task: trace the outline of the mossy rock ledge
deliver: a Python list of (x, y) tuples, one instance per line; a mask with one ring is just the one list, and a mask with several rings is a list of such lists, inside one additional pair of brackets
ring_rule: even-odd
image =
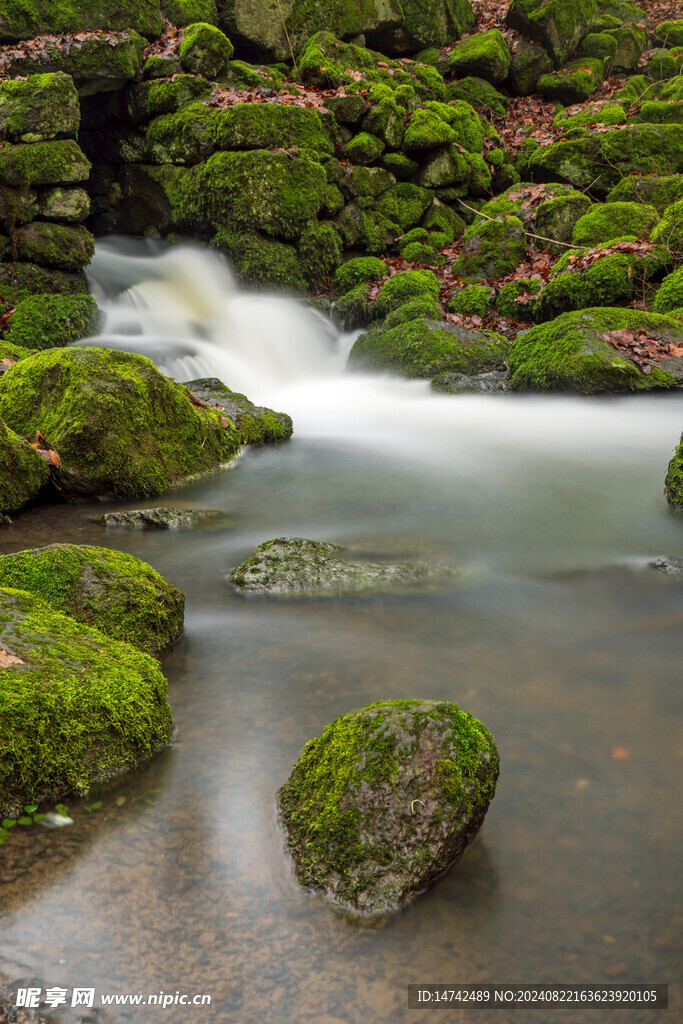
[(18, 813), (25, 804), (57, 799), (73, 792), (82, 792), (118, 774), (138, 767), (171, 739), (171, 714), (167, 699), (167, 685), (157, 660), (129, 644), (111, 639), (99, 630), (82, 625), (24, 590), (0, 589), (0, 647), (6, 654), (0, 676), (0, 818)]
[(150, 360), (142, 356), (114, 350), (85, 347), (47, 350), (22, 359), (0, 378), (0, 412), (10, 428), (25, 437), (40, 430), (62, 459), (57, 481), (59, 489), (68, 496), (98, 496), (139, 497), (159, 493), (190, 478), (219, 469), (237, 456), (241, 438), (233, 422), (218, 411), (193, 405), (185, 388), (161, 374)]
[(459, 859), (482, 824), (495, 790), (499, 772), (499, 757), (492, 736), (480, 721), (451, 702), (432, 700), (395, 700), (369, 704), (336, 719), (320, 736), (308, 742), (278, 797), (281, 815), (299, 881), (304, 887), (320, 892), (332, 903), (355, 914), (384, 914), (405, 904), (426, 888)]
[(310, 597), (381, 593), (397, 590), (410, 592), (449, 584), (460, 577), (461, 572), (454, 568), (421, 562), (390, 563), (346, 560), (344, 548), (339, 545), (300, 538), (282, 537), (259, 544), (254, 555), (233, 570), (229, 578), (231, 583), (245, 592), (272, 594), (277, 597), (289, 596)]
[(259, 444), (272, 443), (288, 439), (293, 433), (292, 419), (285, 413), (277, 412), (265, 407), (256, 406), (245, 395), (234, 392), (217, 378), (201, 378), (190, 381), (185, 384), (195, 397), (209, 405), (219, 407), (222, 412), (233, 421), (239, 433), (242, 444)]
[(43, 547), (0, 556), (0, 586), (23, 590), (35, 594), (56, 609), (87, 625), (94, 626), (110, 637), (129, 643), (150, 654), (157, 655), (181, 636), (183, 625), (185, 596), (181, 591), (158, 574), (150, 565), (127, 553), (96, 546), (57, 543)]

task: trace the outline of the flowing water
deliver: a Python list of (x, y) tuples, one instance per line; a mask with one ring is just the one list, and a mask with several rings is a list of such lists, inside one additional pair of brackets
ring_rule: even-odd
[[(681, 395), (592, 399), (562, 396), (436, 396), (424, 384), (342, 372), (349, 346), (323, 318), (286, 298), (240, 293), (219, 257), (191, 249), (158, 250), (118, 240), (99, 244), (90, 283), (108, 317), (100, 343), (142, 352), (179, 381), (212, 374), (256, 401), (291, 413), (296, 436), (283, 445), (246, 451), (231, 470), (146, 503), (221, 508), (230, 518), (223, 529), (166, 532), (106, 531), (92, 521), (102, 504), (39, 508), (18, 517), (1, 539), (3, 552), (59, 540), (115, 546), (147, 560), (187, 593), (186, 634), (163, 661), (177, 732), (175, 742), (143, 771), (109, 785), (96, 812), (77, 799), (68, 802), (75, 825), (59, 830), (27, 829), (3, 846), (0, 893), (0, 971), (8, 984), (96, 987), (98, 993), (211, 993), (212, 1006), (92, 1010), (87, 1021), (192, 1021), (210, 1024), (407, 1022), (425, 1014), (407, 1009), (408, 982), (677, 982), (679, 873), (681, 585), (646, 568), (653, 556), (683, 556), (683, 523), (668, 512), (661, 490), (666, 464), (683, 425)], [(305, 742), (339, 714), (370, 700), (416, 696), (455, 700), (490, 726), (499, 747), (503, 771), (484, 827), (460, 863), (429, 892), (382, 927), (351, 923), (296, 885), (275, 814), (275, 795)], [(409, 554), (471, 568), (467, 585), (446, 594), (284, 603), (246, 599), (232, 590), (225, 576), (261, 541), (281, 534), (337, 540), (368, 554)], [(539, 1023), (563, 1019), (558, 1011), (493, 1016)], [(628, 1022), (650, 1021), (653, 1011), (632, 1009)], [(465, 1020), (470, 1011), (451, 1010), (444, 1019)], [(622, 1011), (605, 1010), (601, 1020), (622, 1020)], [(58, 1010), (70, 1022), (82, 1010)]]

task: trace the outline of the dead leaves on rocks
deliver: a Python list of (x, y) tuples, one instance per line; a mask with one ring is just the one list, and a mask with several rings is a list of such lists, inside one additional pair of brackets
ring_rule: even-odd
[(650, 336), (644, 331), (634, 331), (625, 329), (597, 333), (597, 338), (613, 347), (632, 361), (646, 374), (650, 373), (653, 366), (657, 366), (669, 359), (683, 356), (683, 344), (669, 342)]
[(59, 455), (52, 445), (47, 442), (41, 431), (37, 431), (33, 441), (29, 438), (27, 439), (29, 443), (46, 462), (55, 468), (59, 468), (61, 464), (61, 460)]
[(10, 653), (5, 649), (0, 649), (0, 669), (11, 667), (13, 665), (21, 665), (25, 664), (20, 658)]

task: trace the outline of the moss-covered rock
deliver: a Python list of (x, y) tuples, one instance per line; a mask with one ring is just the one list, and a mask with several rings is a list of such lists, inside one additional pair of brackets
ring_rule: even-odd
[(610, 126), (625, 123), (627, 117), (625, 109), (619, 104), (608, 101), (595, 101), (591, 103), (586, 103), (560, 110), (554, 119), (553, 127), (569, 131), (574, 128), (589, 127), (595, 124)]
[(639, 237), (648, 236), (659, 220), (657, 211), (652, 207), (633, 202), (612, 202), (601, 204), (595, 204), (575, 223), (572, 240), (577, 245), (593, 246), (627, 235)]
[(88, 179), (91, 166), (75, 141), (71, 140), (54, 140), (30, 145), (20, 144), (0, 147), (0, 183), (18, 188), (25, 188), (39, 185), (78, 182)]
[(283, 242), (256, 231), (247, 231), (238, 227), (220, 227), (214, 235), (210, 243), (226, 255), (238, 280), (247, 286), (265, 289), (279, 288), (284, 291), (303, 294), (307, 289), (307, 283), (296, 247), (292, 244)]
[(488, 220), (470, 225), (465, 232), (463, 249), (454, 266), (454, 273), (461, 277), (499, 278), (513, 271), (525, 258), (527, 246), (523, 223), (513, 215), (501, 219)]
[(403, 303), (390, 312), (386, 317), (383, 324), (383, 329), (389, 330), (417, 319), (423, 318), (429, 320), (439, 320), (441, 315), (438, 301), (430, 296), (423, 296)]
[(436, 112), (456, 133), (453, 141), (464, 149), (471, 153), (481, 153), (484, 147), (485, 132), (481, 117), (468, 102), (460, 99), (453, 99), (447, 104), (443, 104), (436, 101), (428, 101), (424, 108)]
[(647, 77), (660, 81), (670, 79), (680, 74), (683, 69), (683, 47), (678, 47), (671, 49), (656, 49), (650, 52), (644, 71)]
[(672, 260), (678, 262), (683, 261), (683, 200), (678, 200), (664, 210), (660, 222), (652, 233), (652, 241), (663, 245), (670, 254)]
[(617, 48), (617, 40), (608, 31), (588, 33), (581, 42), (579, 53), (583, 56), (596, 58), (604, 62), (606, 69), (610, 67), (616, 56)]
[(588, 99), (603, 80), (604, 72), (604, 66), (603, 61), (590, 57), (582, 57), (577, 60), (571, 62), (561, 69), (549, 74), (541, 76), (537, 83), (537, 90), (546, 99), (562, 103), (567, 105), (582, 102)]
[[(393, 220), (382, 211), (355, 203), (349, 203), (335, 219), (343, 240), (345, 248), (353, 249), (358, 248), (373, 253), (383, 253), (391, 246), (395, 238), (401, 231), (397, 222)], [(365, 199), (359, 201), (365, 203)]]
[(434, 110), (422, 108), (413, 114), (406, 128), (404, 136), (404, 149), (408, 152), (422, 151), (438, 148), (454, 142), (456, 138), (456, 133), (444, 119)]
[(475, 374), (443, 373), (431, 379), (430, 386), (431, 390), (441, 394), (495, 394), (506, 393), (509, 389), (507, 375), (504, 371), (491, 371), (487, 373)]
[(232, 460), (239, 449), (238, 431), (216, 411), (198, 408), (189, 401), (186, 390), (160, 374), (151, 361), (142, 356), (111, 350), (91, 348), (51, 349), (21, 360), (0, 378), (0, 412), (10, 427), (25, 436), (40, 430), (62, 457), (58, 483), (63, 493), (89, 496), (112, 495), (132, 497), (159, 493), (193, 475), (214, 470)]
[(541, 284), (539, 279), (519, 279), (515, 281), (507, 282), (500, 290), (495, 300), (495, 304), (498, 311), (502, 316), (517, 321), (534, 320), (534, 297), (538, 294)]
[(419, 223), (433, 202), (433, 194), (426, 189), (408, 182), (399, 182), (381, 194), (376, 201), (376, 209), (387, 218), (398, 225), (403, 233)]
[(297, 239), (305, 226), (316, 217), (326, 198), (326, 174), (321, 164), (304, 157), (263, 150), (244, 152), (219, 152), (210, 157), (197, 173), (194, 200), (190, 209), (209, 223), (262, 232), (287, 240)]
[(405, 377), (428, 379), (445, 372), (462, 372), (467, 373), (504, 368), (508, 341), (503, 336), (487, 331), (471, 331), (456, 325), (420, 318), (396, 327), (375, 327), (359, 338), (352, 349), (349, 362), (350, 366), (384, 371), (391, 370)]
[(124, 641), (150, 654), (157, 655), (182, 634), (185, 598), (182, 592), (159, 575), (151, 566), (129, 554), (101, 547), (71, 544), (52, 544), (45, 547), (0, 556), (0, 587), (31, 592), (57, 610), (117, 640)]
[(662, 46), (673, 47), (683, 46), (683, 19), (662, 21), (655, 29), (653, 33), (655, 41)]
[(561, 66), (575, 50), (582, 37), (586, 34), (597, 11), (597, 0), (511, 0), (506, 18), (508, 24), (541, 45), (551, 55), (556, 67)]
[(683, 101), (674, 102), (672, 101), (647, 101), (642, 104), (637, 112), (628, 119), (637, 122), (643, 122), (664, 124), (671, 123), (683, 123)]
[(468, 285), (456, 292), (447, 305), (450, 312), (485, 317), (493, 304), (494, 296), (492, 289), (486, 286), (474, 285)]
[(323, 291), (340, 263), (342, 254), (342, 241), (338, 227), (332, 223), (313, 220), (301, 234), (298, 248), (300, 265), (310, 287), (315, 291)]
[(344, 147), (343, 156), (352, 163), (364, 166), (375, 163), (384, 152), (385, 144), (379, 137), (366, 132), (361, 132), (352, 138)]
[(285, 413), (257, 406), (244, 395), (234, 392), (217, 378), (202, 378), (187, 382), (185, 386), (198, 398), (212, 407), (220, 406), (222, 411), (235, 425), (239, 433), (242, 444), (262, 444), (278, 442), (290, 438), (293, 432), (292, 418)]
[(391, 52), (400, 53), (414, 53), (422, 48), (442, 46), (451, 40), (471, 31), (475, 25), (475, 16), (470, 0), (401, 0), (400, 4), (403, 16), (401, 28), (391, 34), (387, 42)]
[(167, 684), (155, 659), (128, 644), (112, 639), (98, 630), (80, 624), (27, 592), (9, 589), (0, 592), (0, 646), (16, 660), (0, 673), (0, 815), (16, 813), (26, 804), (82, 792), (119, 773), (136, 768), (171, 739), (171, 715), (166, 695)]
[(683, 266), (681, 268), (666, 276), (656, 294), (652, 305), (652, 309), (655, 313), (666, 314), (676, 310), (683, 309)]
[[(350, 43), (343, 42), (330, 31), (319, 31), (308, 40), (297, 61), (300, 76), (304, 82), (326, 89), (335, 89), (344, 84), (353, 91), (364, 91), (369, 83), (386, 85), (395, 90), (398, 99), (400, 86), (410, 86), (422, 98), (444, 99), (446, 90), (443, 79), (436, 68), (421, 64), (388, 60), (384, 54)], [(358, 72), (364, 77), (358, 81)]]
[(7, 427), (4, 421), (0, 419), (0, 513), (15, 512), (36, 496), (49, 477), (48, 465), (30, 444)]
[(350, 331), (367, 326), (371, 319), (370, 308), (370, 285), (366, 283), (361, 283), (352, 287), (342, 295), (334, 305), (333, 310), (333, 319), (342, 330)]
[(116, 6), (102, 0), (69, 0), (65, 2), (54, 3), (49, 0), (9, 0), (0, 11), (0, 41), (28, 39), (43, 33), (75, 33), (92, 29), (106, 29), (111, 31), (134, 29), (149, 38), (159, 37), (163, 28), (159, 0), (117, 0)]
[(87, 293), (87, 281), (83, 272), (73, 273), (50, 269), (30, 263), (0, 263), (0, 293), (6, 301), (15, 304), (30, 295), (46, 293), (67, 295)]
[(512, 89), (516, 95), (525, 96), (533, 92), (539, 79), (552, 71), (553, 63), (546, 50), (521, 36), (518, 44), (512, 53), (509, 71), (509, 79)]
[(341, 174), (338, 181), (339, 187), (344, 197), (348, 200), (355, 200), (361, 197), (369, 197), (376, 198), (397, 182), (394, 175), (382, 167), (349, 166)]
[(146, 132), (145, 160), (163, 164), (194, 165), (204, 160), (218, 148), (216, 138), (216, 123), (219, 117), (218, 109), (197, 101), (175, 113), (162, 115), (151, 120)]
[[(534, 232), (545, 239), (551, 239), (559, 243), (571, 244), (574, 227), (577, 222), (591, 207), (590, 199), (583, 193), (570, 189), (539, 204), (536, 210), (535, 225)], [(556, 251), (565, 247), (555, 246)]]
[(70, 223), (79, 223), (87, 217), (90, 211), (90, 199), (88, 193), (82, 188), (68, 188), (61, 186), (56, 186), (41, 193), (38, 202), (38, 212), (42, 218)]
[(665, 480), (665, 495), (670, 508), (674, 511), (679, 512), (683, 512), (683, 434), (680, 442), (674, 451), (671, 459), (669, 463)]
[(104, 513), (94, 521), (109, 529), (121, 528), (125, 529), (160, 530), (191, 529), (205, 527), (219, 527), (227, 525), (230, 520), (226, 513), (220, 510), (210, 509), (156, 507)]
[(230, 150), (292, 148), (312, 150), (324, 154), (333, 154), (334, 144), (325, 129), (317, 110), (274, 103), (244, 103), (234, 105), (221, 112), (215, 126), (215, 137), (217, 148)]
[(94, 252), (94, 237), (83, 225), (69, 225), (40, 221), (34, 221), (15, 229), (16, 254), (20, 260), (39, 264), (44, 266), (67, 271), (78, 271), (89, 264)]
[(499, 771), (498, 753), (491, 734), (480, 722), (452, 703), (427, 700), (379, 701), (337, 718), (320, 736), (308, 742), (279, 795), (280, 810), (300, 883), (321, 892), (334, 904), (360, 913), (385, 913), (409, 901), (458, 860), (480, 827), (494, 793)]
[(678, 322), (670, 318), (628, 309), (598, 307), (568, 313), (517, 336), (511, 347), (508, 362), (512, 387), (517, 390), (576, 391), (586, 394), (637, 391), (673, 387), (675, 378), (663, 368), (654, 367), (647, 375), (605, 340), (612, 331), (644, 331), (650, 336), (670, 341), (683, 342), (683, 329)]
[(360, 284), (371, 283), (382, 279), (387, 273), (386, 263), (375, 257), (355, 257), (343, 263), (337, 270), (334, 277), (334, 288), (338, 295), (344, 295)]
[(561, 313), (593, 306), (606, 306), (629, 302), (633, 298), (637, 282), (643, 278), (638, 269), (638, 262), (634, 254), (616, 253), (601, 258), (592, 263), (584, 270), (560, 272), (548, 281), (541, 293), (534, 314), (541, 320), (552, 320)]
[(30, 74), (38, 69), (45, 72), (63, 72), (74, 79), (80, 95), (86, 96), (101, 92), (118, 90), (137, 77), (140, 71), (145, 41), (135, 30), (91, 35), (82, 38), (78, 35), (65, 41), (61, 36), (47, 37), (38, 51), (12, 51), (11, 62), (11, 74), (16, 75)]
[(383, 317), (403, 303), (412, 299), (428, 299), (437, 302), (439, 293), (439, 281), (436, 275), (432, 271), (422, 270), (410, 270), (397, 273), (390, 277), (381, 287), (374, 304), (374, 313), (376, 317)]
[[(400, 148), (403, 140), (405, 125), (406, 109), (396, 102), (395, 95), (386, 88), (386, 95), (382, 95), (378, 102), (372, 107), (363, 120), (362, 125), (363, 131), (380, 138), (386, 145), (396, 149)], [(379, 86), (375, 91), (384, 90), (385, 87)]]
[(78, 94), (70, 76), (60, 74), (35, 74), (24, 80), (7, 80), (0, 82), (0, 133), (7, 142), (32, 142), (49, 140), (60, 134), (75, 135), (78, 131), (80, 120)]
[(162, 14), (178, 27), (185, 27), (199, 22), (214, 25), (218, 25), (218, 15), (216, 0), (162, 0), (161, 5)]
[(617, 44), (617, 49), (611, 65), (611, 73), (615, 75), (632, 74), (637, 67), (641, 56), (647, 44), (648, 35), (644, 29), (633, 24), (623, 25), (608, 27), (607, 32), (614, 38)]
[(501, 32), (497, 28), (484, 33), (473, 34), (457, 43), (449, 57), (449, 65), (453, 74), (459, 77), (475, 76), (495, 85), (501, 82), (507, 77), (510, 65), (510, 55), (507, 44)]
[(359, 593), (379, 593), (403, 589), (418, 590), (430, 585), (452, 581), (458, 576), (457, 571), (448, 567), (419, 562), (393, 563), (348, 560), (344, 549), (338, 545), (299, 538), (283, 537), (259, 544), (256, 553), (232, 571), (230, 581), (241, 590), (248, 592), (266, 593), (278, 596), (336, 596)]
[(95, 301), (90, 295), (34, 295), (26, 298), (19, 302), (11, 316), (5, 330), (5, 340), (30, 349), (37, 350), (62, 346), (74, 341), (94, 335), (99, 330), (101, 316)]
[(187, 26), (182, 33), (179, 54), (182, 68), (189, 73), (201, 75), (209, 79), (214, 78), (225, 70), (234, 53), (234, 47), (225, 34), (218, 28), (210, 24), (200, 22)]
[(417, 180), (422, 187), (432, 189), (441, 189), (445, 187), (460, 186), (459, 192), (462, 196), (467, 192), (466, 184), (469, 180), (471, 175), (471, 166), (459, 146), (455, 145), (441, 148), (430, 154), (420, 167)]
[(160, 115), (175, 113), (192, 102), (207, 98), (211, 91), (211, 84), (201, 77), (179, 73), (170, 78), (142, 82), (130, 87), (126, 92), (126, 117), (136, 124), (148, 121)]

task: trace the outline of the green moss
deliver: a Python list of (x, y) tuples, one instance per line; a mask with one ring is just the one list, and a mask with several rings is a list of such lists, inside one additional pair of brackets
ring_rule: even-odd
[(80, 120), (80, 111), (77, 92), (70, 77), (63, 74), (35, 74), (24, 80), (7, 80), (0, 82), (0, 132), (6, 141), (18, 142), (22, 141), (31, 142), (48, 140), (58, 134), (76, 135)]
[(683, 69), (683, 48), (674, 48), (672, 49), (657, 49), (651, 52), (645, 68), (645, 75), (650, 78), (659, 81), (670, 79), (680, 74)]
[(676, 448), (668, 465), (667, 473), (665, 479), (665, 495), (670, 508), (674, 511), (679, 512), (683, 511), (683, 435), (681, 441)]
[(474, 277), (499, 278), (513, 271), (524, 260), (526, 253), (526, 237), (522, 222), (513, 216), (471, 224), (465, 233), (463, 249), (454, 267), (454, 273), (461, 277)]
[(603, 204), (594, 204), (574, 225), (572, 241), (577, 245), (591, 246), (606, 242), (624, 235), (633, 235), (637, 237), (648, 236), (659, 220), (656, 210), (652, 207), (630, 202), (612, 202)]
[(146, 148), (147, 158), (151, 162), (193, 165), (204, 160), (216, 150), (217, 124), (220, 115), (218, 109), (200, 102), (190, 104), (176, 113), (160, 115), (152, 120), (146, 131)]
[(379, 138), (389, 146), (399, 150), (403, 141), (406, 113), (406, 109), (398, 104), (392, 94), (381, 98), (377, 105), (373, 106), (364, 119), (362, 124), (363, 130)]
[(95, 627), (108, 636), (130, 644), (150, 654), (157, 655), (180, 636), (183, 624), (184, 594), (162, 577), (148, 564), (126, 553), (89, 545), (53, 544), (46, 547), (0, 556), (0, 587), (28, 591), (56, 609), (84, 624)]
[(683, 200), (683, 174), (679, 174), (664, 176), (650, 174), (646, 175), (631, 175), (621, 180), (607, 195), (607, 202), (638, 202), (648, 204), (653, 207), (661, 214), (665, 208), (671, 205), (678, 200)]
[[(469, 373), (504, 368), (508, 342), (502, 336), (488, 331), (469, 331), (457, 325), (435, 322), (420, 317), (396, 327), (376, 326), (357, 340), (351, 352), (350, 365), (382, 371), (391, 370), (405, 377), (428, 379), (445, 372)], [(427, 271), (414, 271), (409, 273), (431, 273)]]
[(460, 99), (453, 99), (447, 105), (429, 100), (424, 107), (435, 112), (455, 131), (455, 143), (471, 153), (481, 153), (484, 147), (484, 126), (479, 115), (470, 104)]
[(445, 261), (444, 257), (431, 245), (419, 242), (413, 242), (404, 247), (402, 254), (404, 259), (410, 263), (416, 264), (422, 266), (435, 266), (442, 265)]
[(474, 285), (468, 285), (458, 291), (450, 300), (448, 306), (449, 312), (485, 317), (493, 304), (494, 296), (492, 289), (486, 286)]
[(4, 0), (0, 22), (0, 40), (24, 40), (43, 33), (75, 33), (90, 29), (105, 29), (111, 31), (134, 29), (149, 38), (157, 38), (162, 32), (162, 19), (158, 0), (118, 0), (114, 6), (106, 0)]
[(210, 24), (199, 22), (188, 26), (182, 31), (179, 55), (183, 69), (190, 73), (201, 75), (209, 79), (214, 78), (225, 70), (234, 53), (234, 46), (221, 30)]
[(217, 378), (204, 378), (188, 382), (185, 386), (197, 397), (208, 404), (220, 406), (223, 414), (231, 419), (239, 433), (241, 442), (246, 445), (260, 445), (280, 442), (292, 436), (293, 428), (291, 417), (284, 413), (257, 406), (244, 395), (233, 391)]
[(618, 46), (616, 38), (607, 31), (587, 34), (582, 41), (580, 49), (580, 54), (584, 56), (596, 58), (603, 61), (608, 68), (611, 64), (616, 56)]
[(344, 148), (343, 153), (344, 158), (350, 161), (354, 164), (364, 165), (368, 165), (377, 161), (384, 151), (385, 145), (383, 141), (379, 138), (366, 132), (361, 132), (350, 140)]
[(26, 298), (19, 302), (6, 327), (5, 339), (14, 344), (36, 350), (66, 345), (70, 342), (96, 334), (99, 328), (101, 317), (95, 300), (89, 295), (66, 296), (60, 295), (37, 295)]
[(523, 37), (519, 37), (515, 51), (511, 55), (509, 78), (512, 89), (516, 95), (525, 96), (533, 92), (540, 77), (552, 71), (553, 63), (545, 49), (531, 42)]
[(433, 196), (427, 190), (408, 182), (402, 182), (396, 184), (386, 191), (377, 199), (376, 204), (378, 211), (397, 224), (403, 233), (417, 225), (432, 203)]
[(437, 302), (439, 294), (439, 280), (433, 272), (424, 270), (398, 272), (392, 276), (381, 286), (374, 305), (375, 315), (379, 317), (386, 316), (389, 312), (408, 300), (415, 299), (427, 299)]
[(402, 33), (405, 37), (410, 53), (418, 49), (433, 46), (441, 46), (453, 39), (473, 30), (475, 25), (475, 16), (470, 0), (448, 0), (447, 4), (439, 0), (401, 0), (403, 19)]
[(683, 261), (683, 199), (675, 202), (663, 211), (661, 220), (652, 233), (652, 242), (661, 243), (668, 251), (674, 261)]
[(166, 682), (155, 659), (126, 643), (114, 640), (97, 630), (79, 624), (28, 593), (7, 589), (0, 594), (0, 644), (21, 660), (2, 671), (0, 682), (0, 815), (12, 814), (28, 803), (84, 791), (118, 773), (135, 768), (171, 739), (171, 715), (166, 696)]
[(15, 229), (16, 252), (19, 259), (66, 271), (78, 271), (89, 264), (94, 252), (94, 237), (83, 225), (68, 225), (39, 221), (35, 221)]
[(195, 101), (208, 98), (211, 92), (211, 84), (204, 79), (193, 75), (178, 74), (168, 79), (160, 79), (140, 83), (128, 89), (126, 93), (126, 105), (128, 116), (136, 123), (148, 121), (163, 114), (175, 113)]
[(371, 283), (382, 279), (387, 273), (386, 264), (376, 257), (357, 257), (344, 262), (337, 270), (334, 277), (334, 289), (339, 296), (344, 295), (360, 284)]
[(192, 475), (216, 469), (233, 459), (240, 445), (233, 425), (224, 428), (216, 411), (196, 408), (188, 400), (184, 389), (159, 373), (150, 360), (134, 354), (98, 348), (49, 349), (20, 361), (0, 378), (0, 412), (10, 427), (25, 436), (40, 430), (61, 456), (60, 487), (66, 494), (134, 496), (157, 494)]
[(305, 293), (307, 284), (297, 250), (294, 246), (274, 239), (254, 231), (221, 227), (215, 234), (212, 240), (212, 245), (220, 250), (227, 256), (238, 279), (246, 285), (263, 288), (276, 287), (283, 290), (296, 293)]
[(456, 77), (464, 77), (473, 76), (481, 78), (495, 85), (503, 81), (507, 76), (510, 65), (510, 55), (507, 44), (501, 32), (497, 28), (487, 32), (474, 34), (456, 44), (448, 59), (451, 70)]
[[(336, 719), (319, 737), (308, 742), (278, 798), (299, 881), (305, 886), (329, 891), (335, 901), (366, 910), (387, 910), (422, 888), (462, 851), (449, 850), (444, 864), (439, 858), (444, 834), (455, 835), (468, 819), (482, 816), (495, 791), (498, 763), (494, 740), (481, 723), (452, 703), (404, 700), (373, 703)], [(434, 813), (436, 833), (416, 847), (414, 812), (417, 801)], [(437, 763), (417, 769), (426, 748), (441, 755)], [(420, 827), (425, 830), (430, 826), (423, 820)]]
[(638, 259), (633, 254), (615, 253), (596, 260), (585, 270), (558, 274), (547, 283), (541, 292), (536, 309), (537, 317), (542, 320), (550, 320), (564, 312), (581, 309), (590, 306), (606, 306), (629, 302), (634, 295), (637, 283), (642, 280)]
[(527, 299), (538, 294), (541, 283), (538, 279), (519, 279), (505, 284), (500, 290), (495, 300), (495, 304), (499, 314), (514, 321), (532, 320), (534, 316), (533, 311), (534, 306), (533, 302), (518, 302), (514, 301), (520, 296)]
[(661, 285), (656, 294), (654, 301), (652, 305), (652, 309), (655, 313), (666, 314), (683, 307), (683, 266), (677, 270), (665, 277)]
[(334, 320), (343, 330), (350, 331), (366, 326), (370, 319), (370, 302), (369, 298), (370, 286), (366, 283), (360, 283), (353, 286), (344, 292), (335, 304), (333, 312)]
[(579, 42), (586, 33), (597, 10), (596, 0), (511, 0), (506, 18), (507, 23), (538, 43), (550, 54), (556, 66), (561, 66), (575, 50)]
[(400, 232), (399, 225), (382, 211), (371, 208), (361, 208), (360, 203), (372, 201), (360, 199), (357, 203), (349, 203), (338, 216), (335, 221), (341, 233), (345, 248), (361, 248), (370, 253), (385, 253)]
[(501, 117), (505, 116), (510, 100), (484, 79), (472, 76), (467, 77), (448, 83), (447, 88), (447, 97), (449, 101), (457, 100), (465, 101), (472, 107), (486, 116), (496, 115)]
[(431, 321), (439, 320), (441, 315), (438, 302), (430, 297), (421, 297), (403, 303), (389, 313), (384, 320), (383, 329), (389, 330), (417, 319), (424, 318)]
[(403, 144), (406, 151), (410, 152), (433, 149), (455, 142), (457, 134), (435, 109), (421, 108), (412, 115), (405, 131)]
[(44, 39), (38, 53), (18, 52), (12, 62), (12, 75), (29, 74), (36, 70), (36, 63), (43, 72), (62, 72), (72, 77), (77, 83), (83, 95), (119, 88), (139, 75), (145, 41), (136, 31), (122, 31), (71, 39), (66, 43), (57, 36)]
[(601, 83), (604, 75), (604, 66), (601, 60), (591, 57), (583, 57), (568, 64), (560, 70), (550, 74), (541, 76), (537, 83), (537, 90), (545, 99), (560, 102), (568, 105), (582, 102), (588, 99)]
[(339, 231), (335, 224), (313, 221), (302, 234), (299, 243), (299, 255), (302, 269), (310, 286), (315, 290), (322, 290), (339, 265), (341, 259), (342, 245)]
[(171, 54), (151, 54), (145, 61), (143, 69), (143, 74), (146, 79), (162, 79), (174, 75), (181, 74), (182, 70), (179, 59)]
[(48, 480), (49, 472), (47, 464), (27, 442), (7, 427), (4, 421), (0, 419), (0, 513), (12, 512), (20, 508), (36, 495)]
[(566, 110), (559, 111), (554, 120), (553, 126), (567, 130), (578, 127), (586, 127), (596, 124), (611, 126), (617, 124), (623, 124), (626, 120), (626, 113), (623, 107), (619, 104), (611, 102), (595, 102), (574, 113), (568, 114)]
[(683, 123), (683, 101), (674, 102), (672, 101), (649, 101), (643, 103), (639, 110), (630, 118), (631, 121), (663, 124), (676, 123), (680, 124)]
[(297, 239), (305, 226), (316, 217), (326, 198), (326, 178), (324, 169), (320, 164), (301, 156), (292, 157), (288, 154), (256, 150), (236, 153), (221, 152), (214, 154), (199, 168), (194, 185), (194, 193), (187, 203), (188, 215), (194, 214), (209, 224), (244, 230), (259, 231), (287, 240)]
[(317, 110), (274, 103), (245, 103), (234, 105), (221, 112), (216, 124), (215, 140), (217, 148), (230, 150), (292, 148), (307, 149), (326, 154), (334, 153), (334, 144), (325, 130)]
[(254, 65), (238, 60), (233, 60), (229, 64), (227, 69), (222, 78), (238, 89), (248, 89), (255, 88), (281, 90), (295, 95), (297, 91), (293, 84), (286, 81), (285, 75), (279, 67), (273, 66)]
[(319, 31), (309, 38), (298, 57), (297, 64), (302, 81), (324, 89), (336, 89), (342, 85), (347, 85), (347, 93), (366, 91), (368, 84), (384, 84), (395, 90), (401, 86), (410, 86), (423, 98), (445, 98), (445, 88), (443, 79), (436, 69), (425, 65), (390, 60), (384, 55), (357, 45), (343, 42), (330, 31)]
[(449, 206), (435, 198), (421, 222), (422, 226), (428, 230), (445, 236), (443, 243), (437, 247), (442, 248), (446, 245), (451, 243), (464, 232), (466, 225), (462, 218)]
[(26, 145), (16, 145), (0, 146), (0, 183), (20, 188), (41, 185), (83, 181), (88, 178), (91, 166), (74, 140), (56, 140)]
[(0, 263), (0, 293), (6, 301), (15, 304), (30, 295), (43, 293), (56, 294), (74, 294), (87, 293), (87, 280), (82, 272), (74, 274), (58, 270), (53, 270), (28, 263)]
[(39, 211), (41, 216), (50, 220), (78, 223), (86, 218), (90, 211), (90, 199), (88, 193), (82, 188), (71, 188), (60, 186), (56, 186), (43, 192), (39, 197)]
[(163, 13), (176, 27), (183, 27), (198, 23), (213, 25), (218, 25), (218, 14), (215, 0), (162, 0), (161, 7)]
[(361, 197), (370, 197), (375, 198), (395, 184), (395, 179), (385, 168), (376, 167), (353, 166), (342, 170), (339, 180), (339, 185), (344, 195), (349, 199), (355, 200)]
[(681, 336), (680, 324), (669, 318), (632, 310), (603, 307), (568, 313), (518, 336), (511, 346), (508, 362), (512, 387), (517, 390), (570, 390), (588, 394), (606, 392), (627, 392), (672, 387), (676, 382), (665, 370), (655, 367), (647, 375), (600, 337), (610, 331), (645, 331), (650, 335)]

